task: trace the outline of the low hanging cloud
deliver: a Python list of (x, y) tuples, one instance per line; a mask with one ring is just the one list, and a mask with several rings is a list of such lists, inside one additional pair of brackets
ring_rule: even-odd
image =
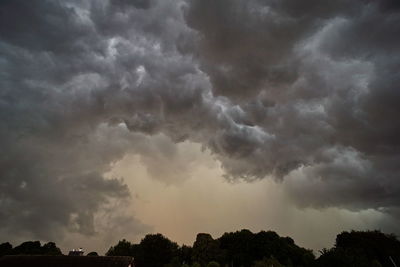
[[(400, 124), (396, 117), (400, 112), (398, 102), (400, 77), (396, 70), (400, 63), (398, 48), (400, 44), (400, 10), (396, 1), (331, 1), (322, 5), (319, 1), (231, 0), (192, 0), (31, 1), (5, 0), (0, 3), (0, 139), (2, 150), (0, 157), (0, 216), (3, 232), (28, 232), (40, 238), (55, 238), (67, 230), (87, 235), (96, 233), (94, 218), (111, 202), (130, 199), (130, 193), (122, 179), (105, 177), (113, 164), (128, 154), (140, 154), (151, 175), (159, 180), (164, 172), (167, 184), (178, 182), (185, 178), (174, 179), (166, 155), (174, 155), (172, 142), (188, 141), (202, 144), (220, 161), (228, 179), (250, 181), (270, 177), (281, 181), (296, 203), (302, 206), (377, 209), (395, 214), (400, 204), (399, 196)], [(131, 215), (127, 215), (138, 233), (147, 228)], [(185, 161), (178, 158), (175, 167), (180, 168)]]

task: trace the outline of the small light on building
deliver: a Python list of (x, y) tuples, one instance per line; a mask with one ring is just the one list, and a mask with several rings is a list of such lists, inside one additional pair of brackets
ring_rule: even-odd
[(69, 252), (68, 255), (69, 256), (83, 256), (84, 252), (82, 248), (77, 249), (79, 250), (74, 249)]

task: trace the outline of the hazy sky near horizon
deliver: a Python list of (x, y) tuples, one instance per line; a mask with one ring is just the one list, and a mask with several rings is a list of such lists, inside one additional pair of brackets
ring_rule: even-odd
[(394, 0), (336, 0), (322, 3), (317, 0), (160, 0), (38, 1), (2, 0), (0, 7), (0, 242), (10, 241), (15, 245), (24, 240), (54, 241), (65, 250), (79, 246), (102, 252), (122, 238), (138, 242), (147, 233), (161, 232), (178, 243), (192, 244), (198, 232), (209, 232), (216, 238), (225, 232), (246, 228), (253, 231), (270, 230), (293, 237), (298, 244), (315, 249), (331, 246), (338, 231), (354, 229), (379, 229), (400, 234), (400, 104), (400, 3)]

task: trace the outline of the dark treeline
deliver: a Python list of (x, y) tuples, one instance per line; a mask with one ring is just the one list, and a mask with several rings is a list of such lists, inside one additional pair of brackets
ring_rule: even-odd
[(395, 236), (382, 233), (378, 231), (360, 231), (344, 232), (337, 235), (335, 244), (333, 248), (320, 250), (320, 256), (316, 259), (311, 250), (299, 247), (290, 237), (281, 237), (273, 231), (253, 233), (248, 230), (242, 230), (236, 232), (226, 233), (216, 239), (205, 233), (198, 234), (193, 246), (180, 246), (160, 234), (148, 235), (137, 245), (124, 240), (120, 241), (108, 250), (107, 255), (129, 255), (134, 257), (136, 267), (231, 267), (278, 267), (282, 266), (341, 267), (352, 266), (356, 267), (387, 266), (393, 267), (395, 262), (400, 267), (400, 243)]
[[(210, 234), (202, 233), (198, 234), (196, 239), (192, 246), (181, 246), (160, 234), (148, 234), (137, 244), (124, 240), (120, 241), (109, 249), (106, 255), (111, 256), (133, 256), (135, 260), (135, 267), (244, 267), (270, 267), (293, 266), (328, 267), (332, 266), (339, 267), (353, 266), (357, 267), (384, 266), (400, 266), (400, 241), (392, 234), (385, 234), (379, 231), (359, 231), (343, 232), (337, 235), (334, 247), (330, 249), (323, 249), (317, 259), (311, 250), (300, 247), (289, 237), (281, 237), (273, 231), (254, 233), (248, 230), (226, 233), (214, 240)], [(60, 249), (52, 242), (47, 243), (42, 246), (39, 241), (30, 241), (13, 248), (11, 244), (7, 243), (0, 244), (0, 256), (7, 255), (61, 255)], [(91, 255), (98, 255), (92, 251)]]
[(43, 245), (38, 241), (27, 241), (13, 248), (11, 244), (7, 242), (5, 243), (0, 244), (0, 256), (9, 255), (62, 255), (62, 251), (58, 248), (54, 242), (49, 242)]

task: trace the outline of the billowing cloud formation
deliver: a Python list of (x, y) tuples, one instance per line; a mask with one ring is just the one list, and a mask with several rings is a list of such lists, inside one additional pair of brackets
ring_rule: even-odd
[[(320, 207), (337, 206), (353, 209), (373, 208), (393, 212), (400, 207), (399, 168), (399, 144), (400, 125), (396, 117), (400, 112), (397, 68), (400, 63), (399, 45), (400, 11), (395, 1), (331, 1), (322, 5), (319, 1), (231, 0), (195, 0), (25, 1), (7, 0), (0, 3), (0, 114), (1, 118), (0, 137), (2, 152), (0, 159), (0, 217), (3, 231), (26, 231), (42, 238), (51, 238), (66, 230), (91, 235), (96, 231), (94, 220), (96, 213), (112, 202), (129, 198), (129, 191), (122, 180), (104, 177), (113, 164), (128, 153), (140, 154), (150, 173), (158, 180), (163, 172), (167, 183), (179, 181), (168, 169), (167, 155), (175, 155), (168, 137), (175, 142), (187, 140), (198, 143), (209, 149), (221, 163), (229, 179), (253, 180), (268, 177), (283, 179), (285, 187), (299, 205)], [(140, 232), (146, 227), (132, 217), (131, 228)], [(161, 133), (163, 137), (148, 137)]]
[(201, 66), (210, 77), (215, 94), (227, 97), (240, 107), (240, 116), (233, 117), (237, 125), (252, 131), (228, 131), (223, 138), (217, 139), (215, 151), (234, 156), (224, 161), (226, 168), (236, 174), (248, 174), (262, 177), (267, 173), (282, 177), (289, 175), (288, 188), (303, 205), (326, 206), (336, 205), (361, 208), (399, 206), (397, 181), (398, 177), (399, 147), (398, 137), (400, 130), (400, 125), (395, 117), (400, 111), (397, 102), (400, 95), (397, 86), (400, 77), (395, 70), (400, 61), (397, 49), (400, 41), (398, 37), (400, 29), (396, 24), (400, 18), (399, 10), (393, 1), (332, 1), (324, 6), (316, 1), (220, 1), (216, 5), (211, 1), (194, 1), (188, 17), (189, 24), (199, 31), (202, 37), (199, 45)]

